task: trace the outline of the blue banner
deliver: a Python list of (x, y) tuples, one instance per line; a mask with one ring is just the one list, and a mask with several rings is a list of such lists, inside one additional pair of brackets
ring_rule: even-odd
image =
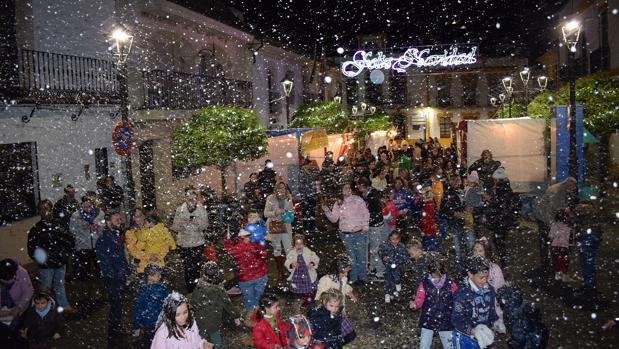
[(564, 181), (569, 175), (569, 150), (570, 144), (568, 124), (568, 110), (567, 106), (556, 106), (554, 109), (556, 120), (556, 143), (555, 147), (556, 161), (556, 176), (555, 181), (556, 183)]

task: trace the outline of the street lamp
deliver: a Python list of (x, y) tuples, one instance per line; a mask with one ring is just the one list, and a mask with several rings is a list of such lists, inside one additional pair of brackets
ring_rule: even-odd
[(545, 76), (539, 76), (537, 79), (538, 84), (540, 89), (542, 92), (546, 90), (548, 82), (548, 78)]
[(528, 93), (528, 83), (530, 79), (530, 72), (529, 68), (524, 68), (519, 74), (524, 87), (525, 97), (525, 105), (528, 105), (529, 100)]
[(503, 107), (505, 102), (506, 96), (505, 94), (501, 93), (500, 95), (499, 93), (499, 97), (501, 108), (501, 116), (503, 119), (504, 115), (504, 111)]
[(371, 115), (372, 115), (376, 112), (376, 108), (375, 106), (371, 106), (369, 109)]
[(341, 102), (341, 96), (336, 96), (332, 99), (336, 102), (334, 103), (340, 104)]
[(508, 117), (511, 118), (512, 116), (512, 112), (513, 92), (513, 88), (512, 83), (513, 85), (513, 79), (510, 77), (506, 77), (502, 79), (503, 86), (505, 90), (506, 90), (509, 108), (509, 112)]
[(568, 48), (568, 64), (569, 86), (570, 95), (569, 122), (570, 148), (569, 157), (569, 171), (571, 177), (577, 178), (576, 143), (576, 106), (575, 83), (574, 64), (576, 48), (579, 38), (581, 27), (580, 23), (576, 20), (572, 20), (563, 25), (562, 30), (563, 38)]
[(289, 97), (293, 87), (293, 81), (287, 78), (286, 78), (280, 82), (284, 91), (286, 102), (286, 114), (287, 126), (288, 128), (290, 123), (289, 114)]
[(352, 106), (351, 109), (351, 114), (353, 115), (357, 114), (358, 109), (357, 106)]
[[(119, 103), (121, 118), (121, 128), (131, 129), (129, 119), (128, 87), (127, 76), (127, 59), (131, 51), (134, 37), (127, 32), (121, 25), (110, 33), (109, 39), (113, 44), (114, 55), (117, 60), (117, 79), (119, 83)], [(132, 144), (127, 144), (127, 150), (122, 159), (124, 165), (127, 184), (127, 201), (126, 206), (127, 216), (130, 220), (130, 214), (135, 204), (135, 186), (132, 171), (132, 163), (131, 154)]]
[(367, 108), (367, 104), (364, 102), (363, 101), (360, 105), (360, 106), (362, 113), (366, 113), (365, 112)]

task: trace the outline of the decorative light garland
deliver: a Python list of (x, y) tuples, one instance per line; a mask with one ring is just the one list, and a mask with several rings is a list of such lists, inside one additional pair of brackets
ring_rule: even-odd
[(448, 50), (444, 50), (442, 54), (430, 54), (431, 50), (428, 48), (421, 50), (417, 48), (411, 47), (398, 57), (388, 57), (382, 52), (378, 52), (375, 58), (372, 58), (373, 53), (361, 50), (354, 53), (351, 61), (346, 61), (342, 63), (341, 69), (343, 74), (347, 77), (354, 77), (362, 73), (364, 69), (372, 70), (379, 69), (392, 69), (401, 73), (411, 66), (422, 67), (428, 67), (441, 66), (445, 67), (469, 64), (473, 64), (477, 62), (477, 47), (472, 47), (469, 52), (459, 52), (457, 47), (452, 47)]

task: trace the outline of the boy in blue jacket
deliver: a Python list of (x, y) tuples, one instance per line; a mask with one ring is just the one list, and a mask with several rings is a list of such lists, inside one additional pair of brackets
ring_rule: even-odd
[(474, 256), (469, 259), (467, 269), (468, 276), (460, 286), (454, 296), (454, 305), (451, 319), (453, 327), (453, 347), (463, 349), (475, 349), (484, 348), (492, 343), (494, 339), (494, 335), (491, 329), (494, 322), (498, 319), (495, 308), (495, 290), (487, 281), (490, 266), (488, 260), (480, 256)]
[(144, 270), (146, 280), (146, 284), (139, 290), (134, 304), (133, 317), (133, 335), (137, 337), (142, 332), (143, 336), (142, 340), (143, 348), (147, 349), (151, 347), (151, 343), (154, 336), (156, 323), (163, 306), (163, 303), (168, 294), (168, 291), (161, 281), (161, 276), (162, 268), (155, 264), (148, 264)]
[(384, 288), (385, 296), (385, 303), (390, 303), (393, 284), (395, 284), (395, 290), (392, 295), (396, 298), (401, 290), (401, 268), (405, 266), (409, 263), (409, 257), (406, 249), (404, 245), (401, 241), (401, 233), (397, 230), (393, 230), (389, 235), (389, 240), (383, 242), (379, 247), (378, 253), (385, 267), (386, 272)]

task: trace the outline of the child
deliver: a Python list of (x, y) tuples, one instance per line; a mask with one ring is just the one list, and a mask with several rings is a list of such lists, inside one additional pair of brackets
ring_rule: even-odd
[(157, 322), (155, 335), (150, 349), (193, 349), (197, 348), (208, 349), (212, 349), (214, 346), (201, 338), (199, 332), (198, 326), (194, 320), (193, 311), (186, 297), (177, 292), (173, 292), (165, 298), (162, 311)]
[(241, 324), (240, 315), (235, 306), (233, 306), (229, 297), (222, 286), (224, 280), (223, 276), (223, 272), (215, 262), (210, 261), (205, 263), (203, 270), (202, 276), (199, 280), (191, 296), (191, 302), (194, 306), (195, 312), (195, 319), (200, 330), (201, 337), (207, 339), (214, 344), (215, 349), (222, 349), (222, 340), (220, 330), (223, 323), (223, 317), (224, 313), (228, 314), (235, 322), (238, 327)]
[(314, 330), (314, 336), (317, 341), (323, 344), (325, 348), (339, 349), (343, 348), (344, 342), (343, 338), (341, 334), (343, 318), (342, 312), (343, 308), (342, 304), (344, 296), (338, 289), (329, 289), (322, 293), (320, 301), (320, 305), (316, 308), (310, 309), (309, 314), (311, 324)]
[(256, 312), (250, 317), (254, 324), (251, 332), (254, 343), (256, 349), (283, 349), (288, 347), (287, 334), (290, 328), (290, 323), (281, 321), (279, 300), (275, 295), (265, 294), (260, 300)]
[(425, 251), (439, 251), (439, 245), (437, 237), (437, 225), (435, 219), (435, 207), (432, 189), (431, 187), (424, 187), (422, 190), (422, 194), (424, 199), (420, 227), (421, 229), (423, 246)]
[(303, 235), (299, 234), (295, 234), (294, 239), (294, 249), (289, 252), (286, 259), (286, 267), (290, 272), (288, 279), (291, 283), (292, 292), (296, 294), (302, 301), (301, 307), (305, 308), (313, 298), (316, 289), (317, 275), (316, 271), (319, 263), (319, 258), (315, 253), (305, 246), (305, 239)]
[[(480, 256), (486, 258), (489, 264), (489, 270), (487, 282), (491, 285), (496, 293), (506, 284), (503, 273), (499, 265), (493, 261), (494, 257), (494, 253), (490, 246), (489, 242), (486, 238), (482, 238), (475, 241), (472, 254), (475, 256)], [(505, 333), (505, 327), (503, 317), (503, 311), (496, 303), (495, 307), (498, 318), (497, 322), (494, 324), (497, 331), (501, 333)]]
[(551, 241), (551, 249), (555, 264), (555, 280), (560, 280), (564, 282), (570, 282), (568, 271), (569, 241), (570, 240), (571, 228), (568, 224), (568, 215), (565, 209), (562, 209), (557, 212), (552, 223), (551, 224), (549, 232), (549, 237)]
[(257, 304), (264, 291), (268, 280), (266, 258), (267, 260), (267, 253), (264, 247), (260, 243), (250, 243), (250, 233), (242, 228), (237, 237), (233, 237), (227, 236), (224, 242), (224, 250), (230, 254), (234, 259), (235, 263), (235, 267), (239, 281), (239, 285), (242, 292), (246, 311), (252, 310)]
[(395, 228), (397, 224), (397, 220), (399, 216), (399, 212), (395, 205), (394, 201), (391, 199), (391, 195), (389, 191), (385, 190), (383, 193), (383, 198), (382, 202), (383, 206), (382, 213), (384, 222), (386, 223), (389, 230), (391, 231)]
[(165, 267), (165, 258), (170, 250), (176, 249), (176, 245), (171, 233), (162, 223), (158, 223), (157, 218), (153, 216), (145, 216), (145, 228), (133, 231), (135, 240), (127, 241), (127, 248), (135, 259), (140, 260), (136, 270), (141, 274), (149, 263), (155, 263), (161, 267)]
[(164, 300), (168, 294), (168, 290), (161, 282), (161, 267), (156, 264), (148, 264), (144, 269), (146, 284), (139, 290), (134, 304), (133, 317), (133, 327), (134, 331), (133, 336), (138, 337), (141, 331), (143, 335), (142, 344), (142, 348), (150, 348), (155, 330), (155, 326), (162, 309)]
[(351, 258), (347, 255), (343, 254), (338, 257), (338, 275), (324, 275), (319, 281), (315, 298), (315, 300), (320, 301), (323, 292), (325, 292), (330, 289), (338, 289), (344, 295), (342, 299), (342, 315), (343, 317), (341, 329), (345, 344), (352, 342), (356, 336), (356, 333), (350, 321), (346, 316), (345, 307), (346, 297), (350, 298), (352, 302), (357, 302), (357, 297), (352, 288), (348, 283), (348, 274), (351, 269)]
[(603, 232), (599, 220), (596, 219), (596, 210), (594, 206), (591, 202), (587, 201), (582, 203), (577, 206), (575, 211), (576, 219), (576, 239), (575, 237), (579, 251), (584, 281), (584, 287), (586, 291), (590, 291), (595, 290), (595, 261), (597, 253), (602, 237)]
[(454, 348), (471, 348), (473, 349), (484, 348), (491, 344), (494, 340), (494, 334), (490, 329), (497, 318), (495, 307), (495, 289), (487, 283), (490, 266), (488, 260), (481, 256), (473, 256), (469, 258), (467, 269), (467, 277), (455, 293), (451, 321), (453, 327), (452, 338)]
[(392, 298), (391, 295), (393, 284), (395, 284), (395, 290), (393, 293), (393, 297), (398, 297), (401, 290), (401, 268), (407, 264), (408, 260), (408, 255), (405, 247), (401, 242), (401, 236), (399, 231), (395, 230), (389, 233), (389, 240), (382, 243), (379, 248), (379, 255), (385, 265), (386, 273), (384, 288), (385, 298), (385, 303), (390, 303)]
[(250, 241), (253, 243), (259, 243), (264, 246), (266, 243), (265, 238), (267, 231), (266, 224), (258, 212), (249, 212), (247, 219), (247, 223), (244, 229), (251, 233)]
[(62, 319), (60, 313), (57, 311), (54, 300), (47, 293), (41, 292), (35, 295), (33, 299), (33, 305), (23, 314), (21, 322), (21, 330), (22, 336), (28, 341), (28, 348), (37, 349), (47, 349), (55, 347), (55, 341), (61, 338), (60, 334), (62, 326)]
[(428, 275), (418, 286), (414, 300), (411, 305), (414, 305), (413, 310), (422, 309), (419, 321), (420, 335), (420, 349), (430, 349), (434, 332), (438, 331), (442, 344), (444, 349), (450, 349), (451, 325), (451, 317), (453, 306), (453, 295), (457, 290), (457, 285), (446, 274), (443, 262), (440, 258), (433, 258), (428, 265)]
[[(410, 258), (409, 263), (412, 272), (411, 279), (412, 279), (411, 284), (414, 285), (419, 285), (423, 279), (426, 274), (427, 269), (430, 257), (429, 254), (424, 252), (422, 246), (421, 242), (417, 239), (411, 239), (406, 246), (407, 251)], [(411, 308), (413, 307), (411, 304)]]
[(323, 349), (325, 348), (323, 344), (313, 340), (313, 335), (312, 330), (309, 322), (305, 316), (301, 315), (296, 315), (290, 318), (290, 329), (288, 332), (288, 337), (290, 344), (291, 349)]

